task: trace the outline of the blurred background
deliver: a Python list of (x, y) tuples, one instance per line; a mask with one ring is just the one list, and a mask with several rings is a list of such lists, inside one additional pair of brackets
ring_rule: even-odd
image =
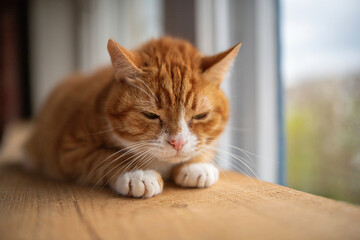
[(213, 54), (227, 49), (242, 40), (243, 44), (231, 72), (222, 85), (231, 103), (231, 116), (229, 124), (220, 142), (217, 160), (222, 168), (240, 171), (249, 175), (304, 191), (360, 205), (360, 1), (356, 0), (173, 0), (110, 0), (106, 1), (94, 0), (15, 0), (0, 2), (0, 134), (4, 146), (11, 125), (17, 120), (29, 120), (36, 114), (50, 90), (66, 75), (75, 71), (91, 72), (97, 68), (110, 63), (106, 48), (107, 40), (113, 38), (126, 48), (135, 48), (148, 39), (166, 35), (180, 37), (191, 42), (205, 54)]

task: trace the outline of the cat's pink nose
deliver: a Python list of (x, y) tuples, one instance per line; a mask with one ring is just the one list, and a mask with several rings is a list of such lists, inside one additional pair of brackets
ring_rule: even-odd
[(186, 143), (186, 141), (183, 135), (181, 133), (175, 136), (171, 136), (169, 140), (169, 143), (173, 146), (176, 151), (178, 151), (182, 149), (182, 148)]

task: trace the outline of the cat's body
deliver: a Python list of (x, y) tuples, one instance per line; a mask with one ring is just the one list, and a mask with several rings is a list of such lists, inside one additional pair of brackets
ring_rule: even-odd
[(147, 43), (135, 51), (129, 51), (119, 46), (113, 40), (109, 40), (108, 49), (113, 63), (112, 67), (102, 69), (91, 75), (74, 75), (62, 82), (51, 94), (37, 118), (35, 129), (26, 146), (26, 150), (31, 166), (53, 178), (68, 179), (79, 182), (100, 185), (110, 185), (114, 190), (123, 195), (138, 197), (150, 197), (160, 193), (163, 186), (163, 179), (172, 178), (176, 184), (186, 187), (205, 187), (214, 184), (218, 178), (218, 170), (211, 163), (214, 152), (212, 146), (224, 128), (228, 117), (228, 102), (219, 87), (224, 74), (238, 51), (240, 44), (225, 52), (212, 57), (203, 57), (195, 48), (185, 41), (169, 38), (161, 38)]

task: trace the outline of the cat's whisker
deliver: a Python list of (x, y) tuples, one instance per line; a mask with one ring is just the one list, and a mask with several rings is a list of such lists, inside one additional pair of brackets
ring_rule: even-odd
[[(140, 155), (134, 160), (133, 160), (136, 164), (137, 162), (135, 161), (139, 161), (137, 160), (142, 158), (140, 157), (142, 157), (146, 154), (152, 151), (152, 149), (148, 149)], [(126, 172), (129, 167), (128, 166), (125, 170), (124, 168), (124, 172)]]
[(144, 107), (148, 107), (149, 105), (152, 106), (155, 104), (151, 101), (147, 101), (142, 100), (138, 102), (138, 103), (144, 104), (140, 106)]
[(207, 84), (209, 85), (203, 89), (198, 95), (199, 98), (203, 93), (206, 93), (204, 92), (212, 86), (216, 84), (214, 83), (209, 83), (211, 84)]
[(116, 175), (121, 171), (125, 173), (126, 172), (128, 172), (134, 170), (135, 168), (139, 163), (142, 157), (150, 151), (151, 150), (146, 150), (139, 154), (138, 154), (125, 165), (123, 166), (114, 173), (109, 179), (109, 181)]
[[(108, 170), (110, 171), (105, 172), (105, 174), (103, 174), (99, 180), (95, 183), (93, 187), (98, 186), (98, 185), (105, 177), (108, 173), (112, 171), (112, 169)], [(114, 168), (115, 168), (123, 163), (121, 161), (115, 165)], [(130, 159), (135, 156), (132, 156), (128, 159)], [(92, 187), (91, 191), (93, 189)]]
[[(132, 167), (132, 170), (139, 169), (143, 167), (146, 168), (155, 158), (156, 157), (152, 155), (150, 151), (149, 154), (151, 155), (145, 156), (147, 158), (143, 159), (140, 159), (142, 158), (138, 157), (130, 162), (130, 164), (128, 163), (126, 168), (122, 171), (124, 172), (127, 172), (127, 168)], [(119, 170), (113, 174), (108, 180), (105, 184), (105, 185), (109, 183), (112, 179), (112, 178), (118, 174)], [(134, 162), (135, 163), (137, 164), (134, 166), (132, 166)], [(143, 157), (142, 155), (141, 157)]]
[(159, 101), (156, 99), (155, 100), (153, 96), (152, 96), (146, 91), (142, 88), (137, 85), (132, 83), (129, 81), (128, 83), (132, 86), (138, 89), (143, 92), (151, 99), (157, 102)]
[(206, 94), (207, 97), (213, 96), (212, 95), (217, 93), (217, 91), (213, 91), (211, 92)]
[[(256, 189), (257, 192), (258, 188), (258, 185), (262, 185), (262, 183), (257, 177), (255, 178), (251, 176), (247, 175), (249, 174), (244, 173), (244, 176), (251, 180), (251, 182), (255, 185)], [(241, 164), (239, 163), (235, 161), (236, 162), (230, 162), (230, 165), (239, 171), (239, 169), (235, 163)]]
[(138, 164), (139, 165), (134, 167), (136, 168), (143, 168), (147, 169), (146, 168), (155, 158), (155, 157), (150, 151), (148, 156), (144, 156), (146, 157), (140, 161), (142, 162)]
[[(119, 167), (123, 162), (120, 162), (117, 164), (112, 168), (104, 174), (102, 176), (95, 184), (91, 190), (93, 190), (94, 187), (99, 185), (100, 182), (111, 172), (115, 169)], [(133, 155), (129, 158), (126, 160), (129, 161), (124, 166), (120, 168), (117, 172), (123, 168), (123, 167), (128, 165), (129, 163), (130, 165), (134, 162), (132, 161), (136, 161), (136, 158), (135, 160), (131, 159), (134, 158), (143, 153), (141, 152), (138, 153)], [(108, 184), (106, 183), (104, 184), (102, 185), (104, 185)]]
[(130, 146), (123, 148), (110, 155), (106, 158), (100, 162), (94, 167), (93, 166), (92, 170), (89, 174), (93, 173), (92, 172), (93, 171), (100, 165), (114, 155), (121, 152), (125, 151), (129, 151), (130, 149), (134, 149), (145, 144), (146, 143), (137, 143), (135, 144), (134, 144)]
[[(136, 150), (141, 148), (142, 147), (146, 147), (148, 143), (144, 142), (140, 142), (138, 143), (137, 143), (122, 149), (112, 154), (108, 157), (96, 165), (88, 175), (86, 178), (85, 182), (96, 172), (94, 171), (99, 171), (113, 163), (122, 157), (134, 152)], [(123, 152), (123, 151), (127, 151), (114, 159), (108, 162), (104, 165), (101, 167), (99, 166), (111, 157), (118, 153)]]
[(255, 160), (251, 157), (250, 156), (250, 155), (246, 153), (246, 152), (239, 148), (235, 146), (228, 144), (227, 145), (238, 150), (242, 153), (247, 157), (248, 157), (249, 161), (250, 159), (253, 164), (255, 163)]
[[(133, 159), (128, 163), (124, 166), (119, 169), (106, 181), (105, 185), (109, 183), (112, 179), (115, 176), (121, 171), (125, 173), (131, 166), (134, 170), (134, 168), (133, 164), (136, 163), (137, 163), (138, 159), (140, 158), (146, 154), (150, 151), (152, 150), (150, 149), (147, 150), (138, 155), (137, 156), (135, 159)], [(109, 170), (109, 172), (107, 174), (111, 172)], [(125, 169), (122, 168), (126, 167), (125, 168)]]
[[(256, 188), (257, 190), (258, 188), (258, 184), (256, 182), (260, 183), (261, 184), (260, 180), (257, 178), (255, 178), (255, 179), (249, 176), (248, 175), (247, 173), (240, 168), (241, 166), (242, 165), (238, 166), (234, 164), (236, 163), (241, 164), (237, 162), (232, 163), (234, 162), (228, 162), (230, 166), (231, 166), (237, 170), (238, 171), (245, 174), (243, 175), (248, 178), (252, 181)], [(223, 161), (225, 160), (216, 155), (215, 158), (219, 160), (219, 161)]]
[(94, 135), (106, 133), (113, 132), (115, 130), (121, 128), (119, 127), (117, 128), (107, 129), (102, 131), (90, 133), (86, 135), (81, 136), (84, 137), (85, 137)]
[(98, 171), (99, 171), (115, 162), (119, 159), (121, 159), (123, 157), (132, 153), (134, 153), (135, 150), (138, 150), (145, 146), (145, 145), (146, 144), (142, 145), (132, 148), (128, 150), (124, 153), (116, 158), (107, 163), (98, 169)]
[(159, 102), (158, 99), (156, 95), (151, 89), (143, 80), (137, 79), (139, 81), (144, 84), (153, 96), (157, 102)]
[(206, 155), (201, 151), (199, 152), (202, 159), (216, 167), (226, 179), (228, 183), (229, 181), (229, 180), (224, 171), (219, 167), (214, 163), (216, 162), (210, 161), (208, 160)]
[[(243, 166), (236, 167), (238, 166), (235, 166), (236, 170), (238, 170), (240, 172), (245, 174), (246, 175), (248, 174), (242, 169), (238, 167), (242, 167)], [(217, 155), (214, 155), (214, 159), (215, 158), (221, 161), (228, 161), (225, 159), (221, 158)], [(202, 149), (203, 151), (207, 153), (212, 153), (206, 149)]]
[[(247, 155), (247, 154), (252, 156), (256, 158), (256, 160), (261, 160), (265, 162), (265, 159), (267, 163), (273, 165), (273, 166), (277, 166), (278, 165), (278, 161), (274, 160), (276, 161), (269, 162), (269, 160), (264, 158), (259, 155), (253, 153), (249, 151), (239, 147), (229, 144), (227, 144), (221, 143), (217, 146), (230, 147), (237, 150), (241, 152), (242, 154)], [(252, 157), (251, 159), (254, 161), (254, 160)], [(249, 158), (251, 157), (249, 156), (248, 156)]]
[[(224, 150), (218, 148), (214, 148), (206, 146), (203, 146), (206, 148), (212, 150), (216, 150), (221, 152), (232, 158), (237, 160), (241, 163), (244, 164), (245, 167), (250, 170), (253, 175), (257, 178), (259, 179), (258, 175), (257, 175), (245, 161), (238, 156), (234, 154)], [(229, 163), (231, 163), (230, 161)]]
[(220, 143), (219, 144), (217, 140), (210, 140), (210, 142), (214, 142), (215, 143), (219, 146), (226, 146), (224, 147), (228, 146), (236, 149), (240, 151), (241, 153), (242, 151), (247, 153), (248, 153), (248, 154), (256, 157), (260, 159), (264, 159), (262, 157), (251, 152), (242, 148), (240, 148), (240, 147), (229, 144)]
[(85, 184), (89, 179), (90, 178), (97, 168), (99, 166), (108, 159), (117, 154), (123, 151), (124, 150), (126, 149), (119, 149), (121, 150), (117, 151), (114, 153), (110, 155), (103, 160), (99, 163), (93, 168), (92, 169), (84, 179), (83, 181), (82, 179), (82, 184)]
[[(227, 147), (227, 146), (237, 150), (239, 151), (249, 159), (254, 165), (255, 161), (252, 157), (249, 156), (251, 155), (257, 157), (258, 159), (262, 159), (259, 156), (244, 149), (242, 149), (238, 147), (234, 146), (230, 144), (217, 143), (217, 141), (211, 141), (209, 142), (213, 142), (217, 144), (217, 149), (223, 150), (225, 150), (218, 147)], [(211, 146), (214, 147), (216, 146)], [(245, 158), (244, 160), (246, 160)]]
[(261, 156), (255, 154), (251, 152), (236, 146), (229, 144), (224, 144), (222, 143), (218, 145), (223, 146), (228, 146), (232, 148), (236, 149), (245, 154), (246, 153), (250, 155), (254, 156), (260, 159), (262, 159), (262, 157), (259, 157)]
[(221, 148), (213, 146), (204, 146), (205, 148), (214, 150), (215, 151), (219, 153), (223, 153), (229, 155), (227, 156), (231, 155), (235, 156), (239, 158), (243, 161), (248, 164), (254, 165), (255, 163), (255, 161), (247, 155), (244, 155), (248, 158), (243, 158), (240, 156), (231, 152), (225, 150)]
[[(244, 169), (244, 173), (248, 175), (252, 176), (258, 179), (259, 178), (258, 176), (252, 168), (252, 167), (249, 166), (244, 160), (233, 154), (225, 153), (225, 154), (233, 160), (235, 160), (234, 162), (239, 164), (241, 167), (243, 164)], [(231, 162), (226, 162), (230, 164), (233, 162), (229, 161)], [(247, 168), (250, 172), (248, 174)]]

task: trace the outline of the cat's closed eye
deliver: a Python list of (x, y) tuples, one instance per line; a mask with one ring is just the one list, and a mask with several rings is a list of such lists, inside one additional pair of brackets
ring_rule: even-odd
[(159, 119), (159, 115), (153, 114), (155, 113), (147, 112), (142, 112), (143, 115), (149, 119), (153, 119), (151, 120), (155, 119)]
[(206, 113), (204, 113), (198, 114), (193, 116), (192, 119), (201, 120), (201, 119), (205, 119), (207, 117), (208, 113), (207, 111)]

